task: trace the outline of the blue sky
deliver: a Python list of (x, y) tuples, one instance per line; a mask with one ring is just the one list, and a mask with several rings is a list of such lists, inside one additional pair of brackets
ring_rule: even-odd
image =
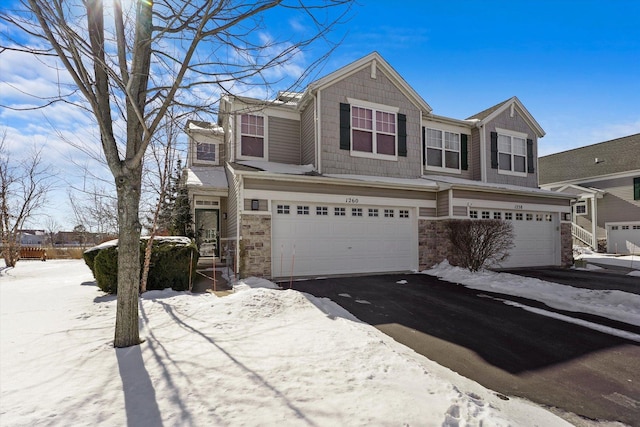
[[(640, 0), (535, 0), (458, 0), (386, 1), (358, 0), (348, 22), (331, 38), (344, 40), (322, 67), (319, 76), (329, 73), (373, 51), (379, 52), (387, 61), (433, 108), (435, 114), (463, 119), (516, 95), (547, 133), (539, 142), (540, 154), (544, 155), (640, 132)], [(96, 175), (110, 180), (108, 172), (95, 165), (91, 153), (99, 153), (98, 139), (92, 122), (78, 110), (62, 103), (48, 109), (21, 113), (0, 108), (0, 128), (9, 130), (14, 151), (26, 150), (32, 143), (47, 146), (49, 158), (55, 158), (61, 177), (50, 213), (58, 218), (58, 222), (68, 228), (73, 227), (67, 193), (69, 186), (86, 187), (93, 178), (80, 173), (77, 165), (86, 165)], [(0, 104), (22, 105), (36, 102), (25, 93), (52, 94), (58, 90), (55, 81), (66, 78), (51, 68), (20, 55), (4, 53), (0, 55)], [(271, 13), (266, 19), (268, 35), (277, 38), (309, 30), (301, 16), (279, 13)], [(299, 62), (279, 72), (295, 72), (304, 68), (318, 52), (311, 51), (298, 58)], [(86, 150), (79, 150), (67, 142), (73, 139)], [(41, 217), (30, 226), (42, 226)], [(0, 26), (0, 33), (7, 34), (7, 29)]]

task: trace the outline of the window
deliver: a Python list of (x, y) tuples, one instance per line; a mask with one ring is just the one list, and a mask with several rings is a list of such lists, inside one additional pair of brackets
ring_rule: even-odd
[(523, 219), (523, 214), (521, 213), (516, 213), (516, 220), (518, 221), (522, 221)]
[(497, 220), (501, 220), (502, 219), (502, 215), (501, 212), (494, 212), (493, 215), (493, 219)]
[(505, 212), (505, 220), (513, 220), (513, 213), (509, 212)]
[(620, 228), (617, 226), (611, 226), (611, 230), (617, 230)]
[(309, 206), (297, 206), (297, 214), (300, 215), (309, 215)]
[(574, 205), (575, 207), (575, 214), (578, 215), (587, 215), (587, 207), (586, 202), (578, 202)]
[(550, 222), (552, 222), (552, 215), (550, 214), (546, 214), (545, 217), (545, 221)]
[(526, 138), (517, 137), (515, 136), (505, 135), (498, 133), (498, 160), (499, 170), (513, 172), (526, 173), (526, 165), (527, 153)]
[(640, 177), (637, 177), (633, 179), (633, 188), (634, 200), (640, 200)]
[(394, 210), (392, 209), (385, 209), (384, 212), (384, 217), (389, 218), (393, 218), (394, 216)]
[(337, 216), (345, 216), (346, 214), (345, 208), (343, 207), (335, 207), (334, 210), (334, 215)]
[(527, 213), (526, 216), (526, 220), (528, 221), (532, 221), (533, 219), (533, 214), (529, 213)]
[(407, 210), (399, 210), (399, 218), (409, 218), (409, 211)]
[(543, 221), (543, 215), (541, 214), (536, 214), (536, 221)]
[(475, 219), (479, 218), (478, 217), (478, 211), (474, 210), (470, 210), (472, 211), (469, 211), (469, 214), (470, 218)]
[(217, 144), (208, 143), (204, 143), (198, 142), (196, 145), (196, 159), (200, 161), (204, 161), (215, 162), (216, 158)]
[(431, 167), (451, 169), (460, 169), (460, 134), (428, 128), (426, 130), (426, 158), (427, 166)]
[(357, 217), (361, 217), (363, 216), (363, 212), (362, 208), (352, 208), (352, 216)]
[(634, 225), (633, 228), (635, 230), (640, 230), (640, 225)]
[(289, 214), (290, 212), (290, 206), (288, 205), (277, 205), (277, 213), (280, 214)]
[(316, 215), (321, 216), (328, 216), (328, 208), (325, 206), (317, 206), (316, 209)]
[(382, 111), (371, 108), (356, 106), (351, 106), (352, 142), (352, 150), (358, 152), (394, 156), (396, 155), (396, 114), (392, 112)]
[(629, 226), (628, 225), (624, 225), (620, 228), (622, 228), (622, 230), (629, 230)]
[(244, 156), (264, 158), (265, 149), (264, 144), (264, 117), (250, 114), (243, 114), (241, 117), (241, 128), (240, 132), (241, 136), (241, 155)]
[(490, 219), (490, 212), (488, 211), (482, 211), (482, 219)]
[(379, 210), (376, 208), (372, 208), (368, 209), (368, 216), (371, 217), (378, 217), (379, 215)]

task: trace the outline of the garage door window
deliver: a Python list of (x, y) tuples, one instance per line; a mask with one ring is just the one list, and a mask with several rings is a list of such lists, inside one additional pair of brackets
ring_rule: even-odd
[(402, 218), (409, 218), (409, 211), (407, 210), (399, 210), (399, 217)]
[(352, 208), (352, 216), (357, 217), (362, 217), (363, 215), (363, 213), (362, 208)]
[(337, 216), (344, 216), (346, 215), (346, 211), (344, 207), (335, 207), (334, 210), (334, 215)]
[(328, 207), (324, 206), (320, 206), (316, 207), (316, 215), (323, 216), (327, 216), (328, 214)]
[(288, 205), (277, 205), (277, 214), (290, 214), (290, 206)]
[(297, 206), (297, 214), (300, 215), (309, 215), (309, 206)]
[(394, 216), (394, 210), (392, 209), (385, 209), (384, 212), (384, 216), (387, 218), (393, 218)]

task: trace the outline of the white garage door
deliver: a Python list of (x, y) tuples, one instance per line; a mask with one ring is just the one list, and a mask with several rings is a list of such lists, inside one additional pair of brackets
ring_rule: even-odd
[(514, 230), (514, 240), (515, 246), (511, 251), (511, 255), (503, 264), (504, 267), (520, 267), (543, 266), (559, 265), (560, 261), (559, 252), (560, 233), (558, 227), (557, 214), (530, 212), (504, 212), (504, 215), (511, 217)]
[(607, 252), (619, 254), (635, 254), (640, 253), (640, 222), (630, 222), (628, 223), (622, 223), (606, 224), (607, 234)]
[(375, 206), (316, 204), (288, 202), (273, 202), (272, 233), (272, 273), (274, 277), (305, 276), (417, 270), (417, 221), (414, 210), (406, 208)]
[(484, 210), (478, 211), (472, 210), (469, 215), (473, 219), (501, 219), (510, 221), (513, 225), (514, 237), (514, 246), (510, 251), (510, 256), (500, 266), (505, 268), (560, 265), (560, 234), (558, 224), (558, 214), (520, 211), (504, 211)]

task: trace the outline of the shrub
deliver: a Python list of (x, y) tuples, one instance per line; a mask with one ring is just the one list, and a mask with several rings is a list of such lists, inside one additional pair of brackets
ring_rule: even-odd
[(452, 245), (454, 253), (461, 267), (467, 268), (471, 271), (477, 271), (484, 268), (498, 265), (509, 256), (509, 251), (513, 246), (513, 227), (510, 221), (494, 220), (448, 220), (446, 224), (449, 239)]
[(118, 269), (117, 258), (118, 254), (117, 247), (113, 246), (94, 251), (96, 254), (93, 260), (93, 268), (92, 270), (98, 286), (101, 290), (107, 293), (113, 294), (117, 294), (117, 275)]
[[(168, 239), (156, 239), (152, 246), (151, 262), (147, 282), (147, 290), (161, 290), (169, 287), (177, 291), (188, 290), (189, 284), (190, 259), (191, 261), (191, 271), (195, 271), (199, 255), (194, 242), (187, 244)], [(109, 246), (103, 247), (97, 246), (86, 251), (83, 255), (85, 262), (92, 272), (99, 288), (105, 292), (113, 294), (117, 294), (117, 274), (118, 268), (117, 255), (118, 257), (117, 246)], [(144, 252), (147, 240), (141, 238), (140, 247), (140, 259), (141, 271), (144, 261)]]

